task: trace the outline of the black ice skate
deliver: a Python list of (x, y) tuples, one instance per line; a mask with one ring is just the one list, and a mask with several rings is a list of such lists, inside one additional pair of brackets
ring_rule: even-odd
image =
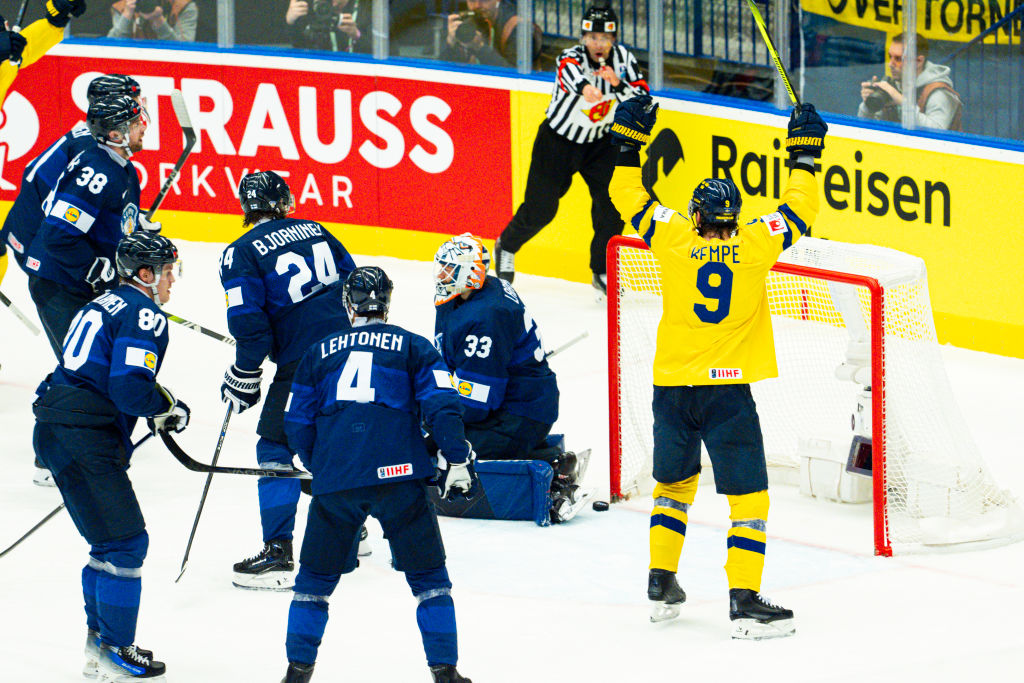
[(434, 683), (472, 683), (471, 679), (462, 676), (457, 670), (455, 665), (449, 664), (432, 665), (430, 668)]
[[(87, 635), (84, 648), (84, 652), (86, 659), (82, 672), (83, 677), (89, 679), (95, 679), (99, 678), (99, 663), (101, 643), (100, 634), (96, 631), (91, 629), (87, 629)], [(136, 647), (136, 651), (143, 657), (150, 658), (154, 657), (152, 651)]]
[(732, 638), (757, 640), (789, 636), (795, 633), (795, 624), (792, 610), (786, 609), (768, 602), (763, 596), (751, 589), (730, 589), (730, 618), (733, 624)]
[(575, 484), (568, 484), (561, 477), (557, 477), (553, 480), (550, 492), (551, 500), (550, 519), (553, 524), (564, 523), (574, 518), (593, 496), (593, 490), (585, 490)]
[(290, 662), (285, 678), (282, 679), (281, 683), (307, 683), (311, 681), (314, 664), (303, 664), (294, 662)]
[(592, 279), (592, 285), (595, 290), (595, 299), (599, 302), (604, 300), (607, 294), (607, 275), (594, 273)]
[(267, 542), (260, 553), (234, 565), (234, 586), (245, 589), (279, 591), (290, 590), (294, 584), (294, 564), (292, 554), (292, 541), (288, 539), (278, 539)]
[(661, 569), (650, 569), (647, 593), (648, 599), (657, 603), (652, 610), (650, 621), (655, 623), (676, 618), (680, 612), (680, 607), (686, 600), (686, 596), (677, 581), (675, 572)]
[[(135, 646), (117, 647), (102, 645), (100, 649), (98, 664), (99, 676), (98, 680), (105, 683), (127, 683), (138, 679), (155, 680), (163, 680), (166, 668), (164, 663), (152, 659), (152, 653), (147, 650), (141, 650)], [(149, 652), (148, 657), (142, 652)]]
[(500, 238), (495, 242), (494, 249), (494, 267), (496, 275), (501, 279), (506, 281), (512, 284), (514, 278), (515, 272), (514, 266), (515, 254), (502, 249)]
[(371, 545), (368, 540), (368, 532), (364, 524), (360, 529), (360, 533), (357, 554), (360, 557), (366, 557), (372, 555), (373, 550)]

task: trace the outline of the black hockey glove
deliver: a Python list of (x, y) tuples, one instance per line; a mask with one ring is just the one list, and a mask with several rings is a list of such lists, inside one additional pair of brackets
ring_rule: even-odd
[(105, 257), (97, 257), (91, 266), (86, 276), (85, 280), (92, 288), (95, 294), (99, 295), (113, 288), (116, 284), (117, 278), (117, 274), (109, 259)]
[(638, 150), (650, 140), (650, 133), (656, 122), (659, 105), (648, 95), (639, 95), (622, 103), (617, 106), (611, 131), (612, 135), (621, 146)]
[(47, 0), (45, 7), (47, 20), (54, 26), (58, 28), (64, 28), (68, 23), (71, 16), (80, 17), (86, 10), (85, 0)]
[(475, 469), (476, 454), (471, 445), (467, 440), (466, 444), (470, 452), (462, 463), (449, 462), (439, 449), (437, 457), (435, 477), (429, 482), (437, 487), (439, 495), (442, 499), (452, 501), (458, 496), (472, 498), (475, 494), (479, 485), (479, 479)]
[(190, 409), (184, 402), (177, 400), (169, 390), (157, 384), (157, 388), (171, 404), (166, 411), (147, 418), (147, 424), (152, 434), (156, 435), (160, 432), (170, 432), (179, 433), (185, 430), (189, 422), (190, 416)]
[(817, 112), (812, 104), (805, 103), (793, 109), (788, 126), (788, 136), (786, 142), (786, 148), (792, 158), (808, 155), (820, 159), (824, 146), (824, 140), (827, 130), (827, 125)]
[[(20, 62), (23, 51), (28, 41), (19, 33), (11, 31), (4, 31), (0, 30), (0, 61), (9, 59), (13, 62)], [(3, 24), (0, 24), (1, 29)]]
[(262, 369), (244, 370), (233, 364), (225, 373), (221, 389), (222, 402), (230, 402), (235, 413), (241, 413), (259, 403), (261, 396), (261, 381)]

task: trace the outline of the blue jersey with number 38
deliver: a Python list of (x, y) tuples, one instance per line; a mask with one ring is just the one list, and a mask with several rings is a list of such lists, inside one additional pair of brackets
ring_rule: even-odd
[(220, 260), (220, 278), (226, 294), (228, 327), (236, 340), (236, 364), (244, 370), (257, 369), (266, 357), (280, 366), (299, 360), (304, 352), (318, 339), (348, 324), (340, 294), (340, 285), (356, 265), (342, 244), (319, 223), (286, 218), (261, 222), (225, 249)]
[(50, 381), (51, 386), (64, 384), (90, 390), (110, 400), (120, 412), (117, 422), (125, 447), (130, 452), (130, 437), (138, 416), (150, 416), (167, 410), (169, 401), (157, 390), (156, 377), (163, 362), (168, 342), (167, 319), (151, 298), (133, 286), (122, 285), (94, 299), (83, 307), (73, 320), (63, 346), (63, 356)]

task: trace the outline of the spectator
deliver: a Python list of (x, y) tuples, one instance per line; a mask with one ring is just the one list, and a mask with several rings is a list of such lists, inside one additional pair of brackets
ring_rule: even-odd
[[(448, 15), (446, 43), (441, 54), (441, 59), (453, 62), (499, 66), (515, 66), (517, 61), (517, 34), (520, 18), (517, 14), (515, 3), (498, 0), (467, 0), (467, 11)], [(541, 30), (533, 23), (532, 60), (536, 60), (541, 50)]]
[[(928, 61), (929, 45), (926, 38), (918, 34), (916, 39), (917, 53), (916, 63), (917, 73), (915, 86), (918, 98), (917, 102), (916, 125), (920, 127), (948, 130), (962, 130), (961, 122), (962, 104), (959, 94), (953, 89), (949, 67)], [(904, 33), (892, 38), (888, 51), (891, 76), (880, 80), (876, 77), (861, 83), (861, 102), (858, 108), (858, 117), (877, 120), (898, 121), (903, 100), (902, 87), (904, 45)]]
[(171, 40), (194, 43), (198, 24), (199, 10), (194, 0), (120, 0), (111, 6), (112, 27), (107, 35), (113, 38), (125, 38)]
[(285, 18), (289, 40), (292, 47), (339, 52), (372, 53), (372, 2), (365, 0), (291, 0)]

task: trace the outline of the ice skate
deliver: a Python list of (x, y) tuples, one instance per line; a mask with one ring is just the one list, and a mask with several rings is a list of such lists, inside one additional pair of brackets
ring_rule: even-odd
[(455, 665), (449, 664), (433, 665), (430, 668), (434, 683), (472, 683), (471, 679), (462, 676), (457, 670)]
[(593, 496), (594, 492), (591, 488), (586, 490), (575, 484), (568, 484), (557, 479), (553, 482), (551, 491), (552, 501), (550, 512), (551, 522), (557, 524), (569, 521), (576, 516)]
[[(127, 683), (138, 679), (155, 680), (163, 680), (166, 668), (164, 663), (152, 659), (152, 653), (147, 650), (141, 650), (135, 646), (117, 647), (101, 645), (98, 660), (99, 681), (103, 683)], [(141, 654), (148, 651), (148, 656)]]
[(753, 589), (730, 589), (730, 618), (733, 625), (732, 638), (757, 640), (790, 636), (795, 633), (795, 625), (792, 611), (771, 603)]
[(495, 242), (494, 251), (494, 267), (497, 276), (503, 280), (512, 283), (514, 279), (515, 273), (514, 260), (515, 262), (515, 254), (502, 249), (500, 238)]
[(38, 486), (47, 487), (55, 487), (56, 485), (52, 474), (37, 457), (35, 460), (35, 471), (33, 479), (33, 483)]
[(365, 525), (361, 527), (357, 554), (360, 557), (366, 557), (372, 555), (373, 549), (368, 540), (368, 532)]
[(654, 623), (675, 619), (680, 613), (680, 607), (686, 600), (685, 593), (678, 584), (675, 572), (661, 569), (650, 569), (647, 594), (649, 600), (656, 602), (651, 612), (650, 621)]
[(594, 273), (592, 279), (592, 285), (595, 291), (595, 301), (600, 302), (604, 301), (607, 295), (607, 274), (598, 274)]
[(308, 683), (312, 678), (312, 673), (314, 668), (314, 664), (303, 664), (294, 662), (290, 662), (286, 674), (285, 678), (282, 679), (281, 683)]
[(262, 551), (258, 554), (233, 565), (234, 574), (233, 585), (242, 589), (281, 591), (290, 590), (294, 584), (294, 564), (292, 554), (292, 541), (288, 539), (278, 539), (266, 543)]
[[(82, 672), (83, 677), (89, 679), (97, 679), (99, 676), (99, 663), (101, 642), (100, 635), (97, 631), (91, 629), (87, 629), (87, 635), (84, 648), (84, 652), (86, 659)], [(151, 659), (153, 655), (152, 651), (140, 648), (135, 648), (139, 655)]]

